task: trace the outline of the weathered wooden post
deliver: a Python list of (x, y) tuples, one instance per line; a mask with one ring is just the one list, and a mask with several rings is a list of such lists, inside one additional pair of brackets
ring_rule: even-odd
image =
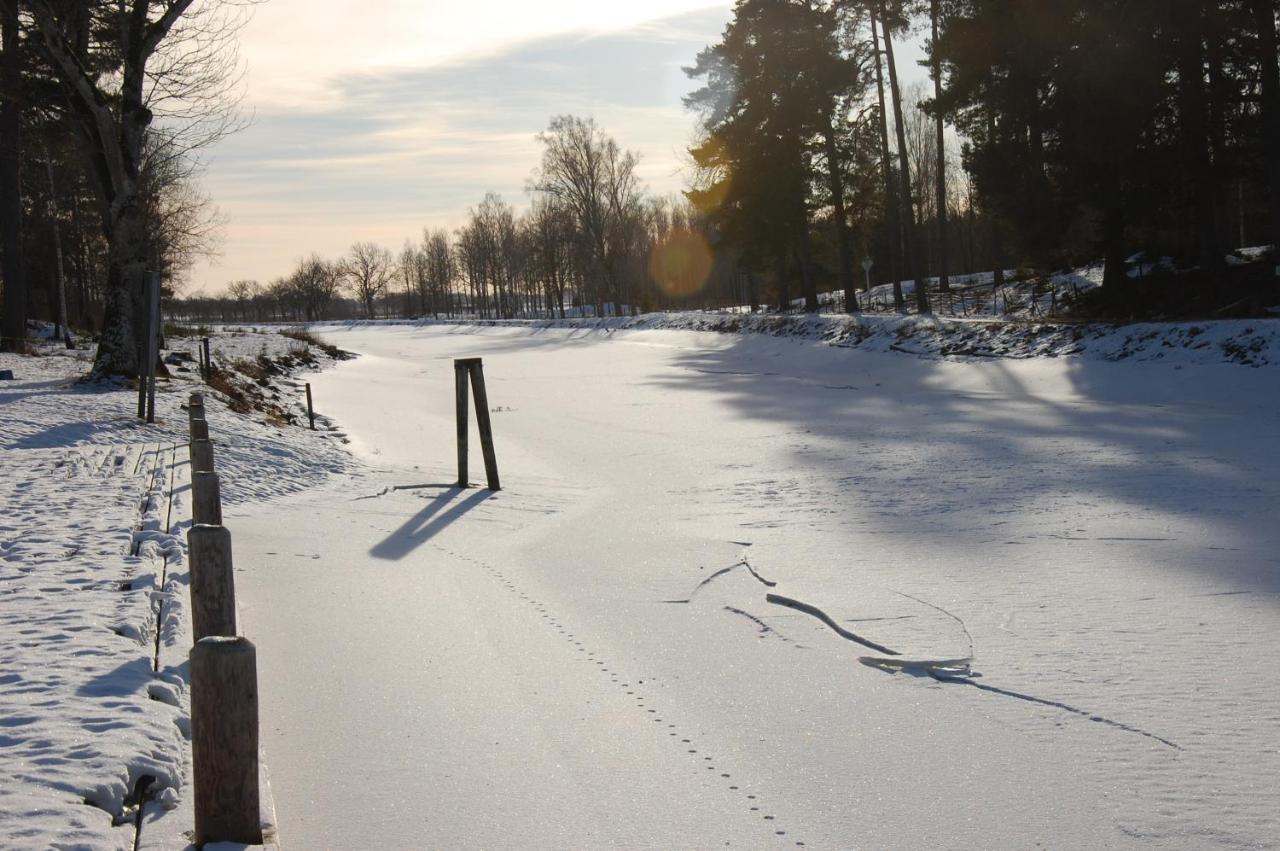
[(455, 378), (457, 437), (458, 487), (465, 488), (469, 486), (468, 463), (468, 369), (466, 360), (455, 360)]
[(468, 378), (475, 398), (477, 420), (489, 489), (497, 491), (500, 487), (481, 358), (467, 358), (454, 360), (455, 372), (459, 478), (457, 487), (464, 488), (469, 486), (468, 473)]
[(193, 499), (192, 510), (194, 523), (221, 527), (222, 517), (220, 495), (220, 482), (217, 472), (192, 472), (191, 478)]
[(191, 468), (193, 472), (215, 472), (213, 447), (211, 440), (203, 440), (192, 440), (190, 446)]
[(189, 394), (188, 402), (189, 406), (199, 406), (203, 407), (204, 403), (204, 394), (201, 392), (193, 392)]
[(203, 337), (202, 341), (203, 365), (202, 376), (207, 384), (212, 372), (212, 366), (210, 350), (210, 343), (208, 337)]
[(236, 616), (231, 539), (230, 531), (222, 526), (194, 525), (188, 532), (188, 545), (190, 564), (190, 593), (192, 604), (193, 633), (196, 641), (209, 636), (234, 636), (236, 632)]
[(190, 653), (192, 754), (194, 777), (194, 844), (201, 848), (205, 843), (228, 842), (255, 845), (262, 844), (258, 758), (259, 744), (256, 648), (244, 637), (207, 637), (197, 642)]
[(190, 436), (192, 440), (209, 440), (208, 422), (203, 419), (194, 419), (189, 422), (190, 428)]
[(157, 367), (160, 355), (159, 350), (162, 335), (161, 320), (161, 277), (159, 272), (153, 272), (148, 275), (149, 290), (148, 295), (149, 333), (147, 343), (147, 378), (146, 422), (155, 423), (155, 399), (157, 375)]
[(471, 385), (475, 401), (477, 418), (488, 487), (492, 491), (501, 490), (499, 481), (493, 437), (482, 363), (480, 359), (476, 359), (470, 368)]
[(313, 407), (312, 392), (310, 383), (305, 383), (306, 393), (307, 409), (309, 420), (311, 430), (315, 430), (315, 419)]

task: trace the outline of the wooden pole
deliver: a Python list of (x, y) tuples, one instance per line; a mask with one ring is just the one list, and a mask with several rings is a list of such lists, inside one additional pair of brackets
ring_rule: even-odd
[(207, 420), (202, 419), (194, 419), (189, 422), (191, 440), (209, 440), (209, 433)]
[(220, 495), (220, 480), (216, 472), (193, 472), (192, 477), (192, 492), (193, 496), (192, 511), (194, 523), (221, 527), (222, 517)]
[(192, 440), (190, 444), (190, 452), (192, 472), (215, 472), (213, 447), (211, 441), (207, 440)]
[(258, 689), (256, 670), (256, 648), (244, 637), (209, 637), (199, 641), (190, 653), (192, 754), (194, 775), (194, 845), (201, 848), (205, 843), (226, 842), (256, 845), (262, 844), (258, 755), (259, 746)]
[(210, 350), (210, 342), (207, 336), (202, 339), (202, 346), (204, 362), (204, 378), (207, 384), (212, 372), (212, 364)]
[(489, 411), (482, 362), (478, 358), (469, 367), (472, 389), (475, 399), (477, 421), (479, 429), (488, 487), (491, 491), (499, 491), (500, 487)]
[(188, 401), (189, 406), (197, 406), (204, 407), (204, 394), (200, 392), (191, 392)]
[(468, 376), (468, 366), (466, 360), (455, 360), (455, 375), (458, 481), (458, 488), (465, 488), (469, 487), (468, 466), (468, 390), (467, 386)]
[(188, 532), (193, 632), (196, 641), (209, 636), (234, 636), (236, 632), (236, 618), (231, 539), (230, 532), (223, 526), (195, 525)]
[(145, 419), (146, 413), (146, 403), (148, 376), (147, 354), (150, 346), (144, 340), (143, 344), (138, 349), (138, 371), (137, 378), (138, 384), (137, 415), (139, 419)]
[(159, 272), (151, 272), (148, 277), (149, 288), (148, 301), (149, 334), (147, 341), (147, 399), (146, 422), (155, 423), (155, 398), (161, 327), (161, 312), (160, 308), (161, 294), (161, 278)]
[(312, 392), (310, 383), (309, 382), (305, 384), (306, 391), (307, 411), (311, 430), (315, 431), (315, 417), (313, 407)]

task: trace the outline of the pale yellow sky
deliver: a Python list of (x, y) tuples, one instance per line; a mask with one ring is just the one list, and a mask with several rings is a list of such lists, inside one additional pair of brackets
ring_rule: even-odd
[(438, 0), (271, 0), (257, 7), (240, 40), (245, 64), (246, 108), (254, 118), (252, 126), (213, 150), (204, 186), (228, 220), (221, 258), (194, 268), (187, 291), (217, 292), (234, 279), (268, 280), (288, 274), (297, 259), (313, 251), (335, 258), (357, 240), (376, 240), (398, 251), (406, 238), (419, 238), (424, 226), (456, 226), (488, 190), (496, 191), (518, 207), (526, 205), (525, 182), (540, 157), (535, 136), (556, 112), (591, 115), (622, 144), (642, 153), (642, 174), (651, 189), (665, 194), (681, 188), (680, 159), (691, 138), (693, 119), (681, 106), (680, 98), (691, 86), (678, 67), (692, 63), (699, 48), (716, 41), (730, 15), (730, 0), (651, 0), (631, 3), (572, 0), (442, 2)]

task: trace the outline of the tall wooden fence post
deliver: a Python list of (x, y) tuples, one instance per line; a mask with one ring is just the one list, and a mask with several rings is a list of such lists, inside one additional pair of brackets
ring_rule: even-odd
[(220, 495), (220, 482), (217, 472), (192, 472), (191, 487), (193, 496), (192, 507), (193, 523), (221, 527), (222, 517)]
[(499, 491), (500, 487), (486, 390), (482, 362), (477, 358), (470, 368), (471, 385), (475, 401), (477, 418), (488, 487), (491, 491)]
[(212, 366), (210, 350), (210, 342), (208, 337), (204, 337), (201, 344), (203, 356), (203, 365), (202, 376), (207, 384), (209, 380), (212, 372)]
[(148, 320), (149, 333), (147, 343), (147, 383), (146, 422), (155, 423), (155, 400), (160, 341), (162, 332), (161, 323), (161, 277), (159, 272), (153, 272), (148, 275), (149, 290), (148, 295)]
[(468, 464), (468, 371), (467, 362), (462, 360), (455, 360), (455, 383), (457, 435), (458, 488), (465, 488), (469, 487)]
[(315, 417), (313, 407), (312, 391), (310, 383), (308, 381), (305, 386), (306, 392), (307, 409), (309, 420), (310, 430), (315, 430)]
[(236, 616), (231, 537), (229, 530), (222, 526), (194, 525), (188, 532), (188, 545), (190, 565), (190, 593), (192, 604), (193, 633), (196, 640), (211, 636), (234, 636), (236, 632)]
[(226, 842), (254, 845), (262, 844), (258, 758), (259, 744), (258, 690), (255, 646), (244, 637), (208, 637), (197, 642), (190, 653), (192, 750), (194, 781), (194, 845), (201, 848), (205, 843)]
[(500, 489), (482, 362), (479, 357), (454, 360), (455, 374), (459, 478), (458, 487), (465, 488), (469, 486), (468, 473), (468, 379), (475, 398), (477, 424), (479, 429), (488, 487), (495, 492)]

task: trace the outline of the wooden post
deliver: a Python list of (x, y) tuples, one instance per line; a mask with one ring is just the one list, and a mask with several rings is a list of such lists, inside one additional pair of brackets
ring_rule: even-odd
[(222, 517), (220, 495), (220, 480), (216, 472), (194, 472), (191, 477), (193, 498), (192, 511), (194, 523), (221, 527)]
[(482, 362), (477, 358), (470, 368), (471, 387), (475, 398), (476, 412), (486, 473), (488, 488), (493, 491), (499, 491), (500, 487), (489, 411)]
[(193, 472), (215, 472), (213, 447), (211, 441), (207, 440), (192, 440), (190, 444), (190, 457)]
[(211, 359), (209, 338), (205, 337), (202, 340), (203, 362), (204, 362), (203, 371), (203, 378), (207, 384), (212, 372), (212, 364)]
[(209, 440), (209, 433), (207, 420), (202, 419), (194, 419), (189, 422), (191, 440)]
[(223, 526), (195, 525), (188, 532), (188, 545), (190, 564), (190, 593), (192, 605), (193, 633), (196, 641), (209, 636), (234, 636), (236, 632), (236, 618), (231, 539), (230, 532)]
[(469, 487), (468, 466), (468, 391), (467, 387), (468, 375), (467, 360), (455, 360), (455, 381), (456, 403), (457, 437), (458, 488), (465, 488)]
[(188, 401), (189, 406), (197, 406), (204, 407), (204, 394), (200, 392), (191, 392)]
[(205, 843), (226, 842), (256, 845), (262, 844), (258, 757), (259, 745), (258, 690), (255, 646), (244, 637), (209, 637), (198, 641), (190, 653), (192, 754), (194, 779), (194, 845), (201, 848)]
[(147, 365), (146, 370), (147, 378), (146, 422), (155, 423), (155, 396), (161, 332), (161, 278), (159, 272), (153, 272), (148, 275), (149, 290), (148, 297), (149, 333), (147, 341)]
[(315, 431), (315, 419), (313, 407), (312, 392), (310, 383), (309, 382), (305, 384), (306, 391), (307, 411), (311, 430)]
[(145, 344), (138, 348), (138, 374), (137, 378), (138, 384), (137, 415), (139, 419), (144, 419), (146, 414), (146, 396), (148, 371), (147, 367), (146, 356), (149, 347)]

